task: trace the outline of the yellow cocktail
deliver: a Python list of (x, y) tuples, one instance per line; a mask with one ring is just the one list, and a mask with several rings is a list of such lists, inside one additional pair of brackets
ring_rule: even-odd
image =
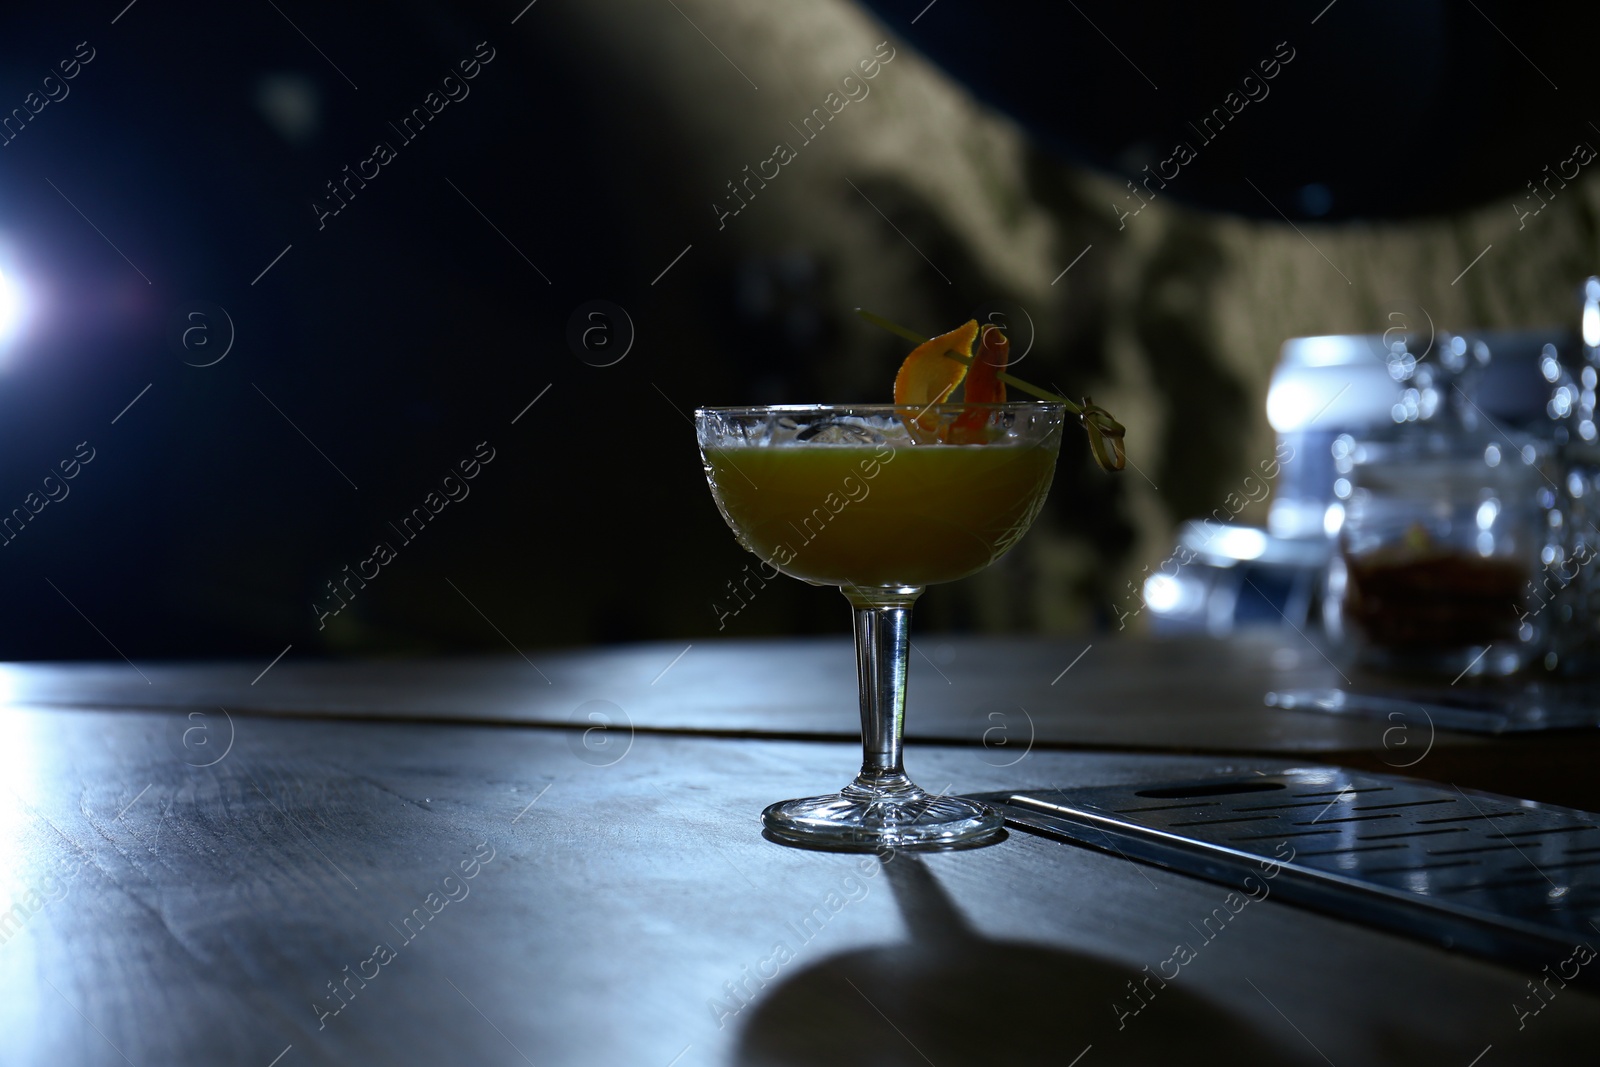
[(970, 404), (717, 408), (696, 410), (695, 421), (702, 458), (715, 501), (742, 545), (785, 573), (814, 584), (839, 586), (853, 607), (865, 755), (860, 774), (839, 793), (771, 804), (762, 814), (768, 836), (803, 847), (857, 850), (943, 848), (998, 840), (1003, 822), (993, 810), (965, 798), (930, 794), (909, 779), (902, 768), (902, 737), (911, 605), (927, 585), (956, 580), (981, 570), (1007, 551), (1026, 531), (1043, 504), (1052, 476), (1066, 413), (1063, 403)]
[(1028, 528), (1044, 501), (1054, 469), (1057, 440), (1045, 442), (1008, 441), (979, 445), (821, 443), (741, 444), (705, 450), (705, 463), (716, 501), (744, 547), (791, 576), (822, 586), (920, 586), (956, 580), (980, 571), (1006, 552)]

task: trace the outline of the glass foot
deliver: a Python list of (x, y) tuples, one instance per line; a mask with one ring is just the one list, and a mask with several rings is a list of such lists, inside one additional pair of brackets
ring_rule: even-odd
[(915, 786), (889, 791), (876, 791), (853, 784), (840, 793), (781, 802), (768, 806), (761, 815), (768, 835), (785, 844), (832, 851), (936, 850), (994, 844), (1004, 838), (1002, 817), (984, 805), (958, 797), (932, 794)]

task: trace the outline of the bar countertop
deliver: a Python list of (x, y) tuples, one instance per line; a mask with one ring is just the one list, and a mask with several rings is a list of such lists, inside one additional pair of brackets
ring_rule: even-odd
[[(1203, 925), (1227, 892), (1213, 883), (1018, 831), (993, 847), (941, 854), (841, 855), (787, 849), (761, 838), (757, 813), (772, 800), (836, 789), (856, 767), (849, 647), (842, 640), (646, 646), (483, 660), (257, 666), (12, 665), (2, 669), (10, 703), (0, 711), (0, 846), (8, 901), (0, 917), (0, 1063), (168, 1064), (431, 1063), (639, 1064), (1008, 1063), (1567, 1063), (1600, 1032), (1600, 998), (1572, 986), (1529, 1002), (1536, 975), (1264, 898), (1217, 931)], [(1380, 723), (1262, 707), (1263, 689), (1325, 669), (1311, 649), (1276, 640), (1152, 642), (1067, 643), (928, 639), (912, 682), (907, 768), (927, 787), (957, 792), (1150, 781), (1339, 761), (1394, 772), (1400, 754)], [(1438, 731), (1402, 773), (1508, 791), (1546, 765), (1546, 800), (1583, 795), (1588, 734), (1489, 739)], [(1181, 944), (1192, 949), (1177, 978), (1153, 985), (1147, 976)]]

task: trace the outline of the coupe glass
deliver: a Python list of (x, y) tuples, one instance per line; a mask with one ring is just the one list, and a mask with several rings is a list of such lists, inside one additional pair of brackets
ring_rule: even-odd
[(775, 803), (762, 812), (767, 833), (785, 843), (832, 850), (933, 849), (997, 841), (1003, 820), (988, 807), (962, 798), (931, 794), (911, 781), (901, 766), (911, 607), (927, 585), (971, 576), (999, 558), (1023, 536), (1042, 507), (1052, 478), (1066, 412), (1060, 403), (1023, 402), (998, 404), (947, 404), (918, 409), (892, 405), (787, 405), (697, 409), (695, 424), (704, 467), (717, 505), (741, 545), (773, 567), (810, 584), (839, 587), (853, 607), (864, 755), (861, 773), (839, 793)]

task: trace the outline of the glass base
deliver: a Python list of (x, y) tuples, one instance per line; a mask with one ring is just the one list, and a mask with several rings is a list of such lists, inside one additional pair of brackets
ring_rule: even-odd
[(860, 778), (839, 793), (780, 802), (767, 807), (761, 815), (768, 835), (781, 843), (820, 850), (865, 852), (885, 850), (928, 851), (995, 844), (1005, 837), (1002, 817), (987, 806), (958, 797), (933, 794), (907, 781), (888, 788), (866, 784)]

